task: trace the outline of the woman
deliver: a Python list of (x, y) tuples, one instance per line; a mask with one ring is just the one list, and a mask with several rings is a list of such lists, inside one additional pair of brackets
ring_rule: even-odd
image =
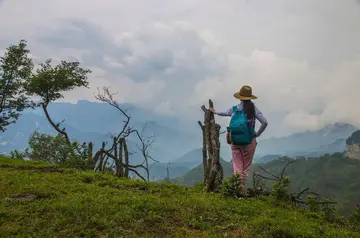
[[(252, 163), (253, 158), (257, 144), (256, 137), (259, 137), (264, 131), (268, 124), (266, 119), (258, 108), (253, 104), (252, 99), (257, 99), (257, 97), (252, 94), (252, 87), (245, 85), (237, 92), (234, 95), (235, 98), (240, 99), (241, 102), (236, 106), (239, 111), (244, 110), (248, 120), (249, 126), (255, 129), (255, 118), (259, 120), (261, 124), (261, 126), (257, 132), (255, 132), (255, 136), (250, 145), (235, 145), (231, 144), (232, 156), (232, 161), (234, 170), (234, 174), (240, 173), (242, 178), (243, 184), (245, 184), (248, 176), (248, 172), (249, 168)], [(221, 116), (233, 116), (233, 109), (231, 108), (224, 112), (218, 112), (213, 108), (208, 109), (215, 114)]]

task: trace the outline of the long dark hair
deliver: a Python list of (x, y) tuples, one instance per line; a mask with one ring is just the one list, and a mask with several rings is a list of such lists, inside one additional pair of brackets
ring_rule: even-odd
[(248, 119), (248, 120), (256, 118), (255, 117), (255, 108), (254, 103), (250, 100), (244, 100), (242, 101), (243, 103), (243, 107), (245, 112)]

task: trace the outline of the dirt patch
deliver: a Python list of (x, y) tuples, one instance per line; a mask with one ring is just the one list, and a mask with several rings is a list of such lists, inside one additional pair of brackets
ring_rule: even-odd
[(37, 172), (54, 173), (63, 173), (64, 171), (63, 169), (55, 168), (50, 168), (52, 167), (47, 168), (43, 168), (29, 167), (12, 167), (8, 170), (12, 171), (10, 170), (25, 170), (33, 172)]
[(8, 199), (18, 201), (31, 201), (40, 199), (42, 197), (32, 194), (26, 193), (24, 194), (18, 194), (9, 196)]
[(38, 171), (42, 172), (57, 173), (63, 173), (64, 171), (63, 169), (53, 168), (43, 168), (39, 170), (38, 168)]

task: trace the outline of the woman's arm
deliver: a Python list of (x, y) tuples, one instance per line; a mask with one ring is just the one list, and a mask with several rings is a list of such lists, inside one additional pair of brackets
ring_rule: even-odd
[(259, 137), (264, 131), (268, 125), (268, 123), (266, 119), (263, 115), (261, 111), (256, 107), (255, 106), (255, 111), (256, 119), (258, 119), (260, 121), (261, 125), (258, 131), (257, 133), (256, 131), (256, 137)]
[(233, 109), (231, 108), (227, 110), (224, 112), (215, 112), (217, 111), (213, 108), (208, 109), (213, 112), (215, 114), (221, 116), (232, 116), (233, 112)]

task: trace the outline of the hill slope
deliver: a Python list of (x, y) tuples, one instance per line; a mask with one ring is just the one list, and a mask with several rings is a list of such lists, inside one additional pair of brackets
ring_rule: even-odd
[[(352, 211), (354, 204), (360, 201), (360, 160), (350, 159), (340, 153), (329, 155), (325, 155), (318, 158), (306, 159), (299, 159), (287, 168), (286, 173), (291, 179), (291, 183), (290, 190), (296, 192), (309, 187), (314, 191), (318, 192), (322, 196), (329, 197), (338, 201), (339, 203), (338, 207), (341, 214), (347, 216)], [(252, 186), (252, 176), (253, 172), (258, 172), (266, 176), (258, 166), (260, 165), (268, 171), (278, 176), (286, 164), (291, 159), (281, 159), (272, 161), (266, 164), (254, 164), (250, 167), (249, 174), (248, 186)], [(202, 182), (203, 174), (202, 165), (199, 165), (182, 176), (171, 181), (177, 184), (187, 186), (193, 186)], [(221, 161), (224, 171), (224, 177), (230, 176), (233, 172), (232, 164), (229, 162)], [(271, 183), (267, 183), (267, 187), (271, 188)]]
[[(286, 174), (290, 177), (292, 181), (290, 186), (290, 190), (295, 191), (299, 191), (308, 187), (317, 192), (324, 197), (329, 197), (338, 201), (339, 201), (339, 212), (346, 216), (351, 212), (353, 207), (360, 199), (360, 160), (350, 159), (340, 153), (329, 155), (325, 155), (318, 158), (306, 159), (298, 159), (286, 169)], [(273, 174), (280, 174), (282, 169), (290, 159), (283, 158), (261, 166)], [(261, 173), (261, 171), (257, 166), (253, 166), (252, 170)], [(250, 177), (249, 183), (251, 183), (251, 179)]]
[(208, 194), (195, 189), (166, 184), (154, 183), (147, 184), (137, 181), (120, 180), (112, 176), (98, 173), (59, 169), (29, 162), (0, 159), (0, 232), (1, 236), (40, 237), (188, 237), (329, 237), (358, 237), (360, 236), (346, 227), (338, 228), (311, 214), (306, 211), (281, 208), (272, 206), (268, 198), (260, 199), (237, 200), (229, 198), (225, 199), (216, 194)]

